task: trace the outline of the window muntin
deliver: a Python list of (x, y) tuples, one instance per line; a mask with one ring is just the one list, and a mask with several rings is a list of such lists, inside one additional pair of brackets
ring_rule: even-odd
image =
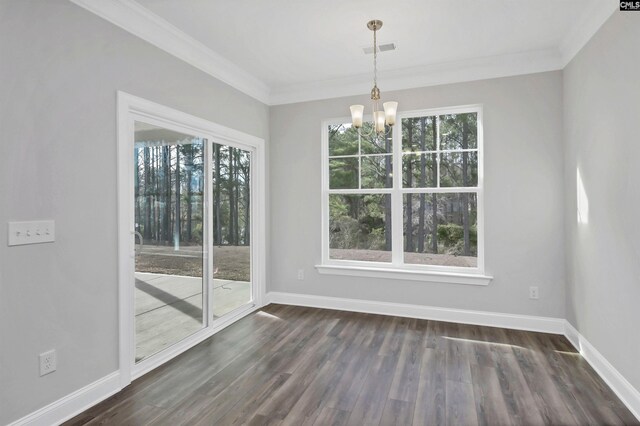
[(371, 123), (365, 123), (360, 136), (347, 120), (329, 122), (324, 125), (325, 159), (323, 197), (324, 216), (323, 262), (330, 264), (438, 271), (442, 272), (483, 273), (481, 115), (481, 107), (462, 107), (437, 111), (433, 110), (401, 114), (392, 136), (378, 139), (363, 136), (370, 130)]
[[(464, 113), (411, 117), (401, 119), (403, 170), (403, 187), (423, 188), (454, 187), (478, 187), (478, 171), (477, 112)], [(416, 175), (415, 170), (421, 171)]]
[(329, 189), (353, 189), (392, 188), (392, 137), (384, 138), (367, 137), (363, 135), (371, 132), (372, 123), (364, 123), (361, 134), (349, 123), (344, 124), (328, 125), (329, 177)]

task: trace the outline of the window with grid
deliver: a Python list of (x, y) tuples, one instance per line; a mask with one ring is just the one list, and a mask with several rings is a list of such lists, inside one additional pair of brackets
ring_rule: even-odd
[(462, 107), (443, 110), (406, 113), (399, 116), (398, 124), (381, 136), (371, 135), (371, 123), (366, 123), (359, 132), (345, 119), (324, 124), (323, 227), (323, 264), (406, 269), (445, 272), (483, 273), (482, 250), (482, 156), (481, 111), (479, 107)]

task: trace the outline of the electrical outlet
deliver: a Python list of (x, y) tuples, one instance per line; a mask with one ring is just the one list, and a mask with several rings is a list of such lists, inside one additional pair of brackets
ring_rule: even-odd
[(539, 299), (539, 288), (536, 286), (531, 286), (529, 289), (529, 298), (532, 299)]
[(55, 350), (50, 350), (39, 355), (40, 365), (40, 376), (43, 376), (47, 374), (51, 373), (55, 371), (57, 367), (57, 359)]
[(304, 280), (304, 271), (303, 269), (299, 269), (297, 273), (297, 279), (300, 280)]

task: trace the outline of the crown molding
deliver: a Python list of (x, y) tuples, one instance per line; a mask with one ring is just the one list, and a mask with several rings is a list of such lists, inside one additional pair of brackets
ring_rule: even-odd
[(612, 15), (618, 9), (619, 3), (617, 0), (599, 0), (592, 3), (591, 7), (585, 9), (576, 23), (566, 36), (561, 42), (559, 47), (562, 57), (562, 68), (569, 64), (576, 55), (582, 49), (601, 27)]
[[(544, 50), (477, 58), (383, 72), (379, 72), (379, 80), (385, 92), (415, 88), (519, 75), (558, 70), (563, 69), (561, 53), (555, 49)], [(371, 74), (362, 74), (349, 77), (273, 88), (270, 97), (270, 105), (276, 105), (364, 94), (369, 93), (371, 86)]]
[[(362, 74), (336, 79), (287, 85), (271, 88), (261, 80), (210, 49), (203, 44), (133, 0), (69, 0), (75, 4), (97, 15), (242, 92), (268, 105), (277, 105), (364, 94), (370, 92), (370, 74)], [(563, 69), (592, 37), (617, 8), (617, 0), (597, 0), (591, 7), (584, 9), (573, 28), (561, 42), (558, 48), (468, 59), (389, 71), (379, 73), (386, 91), (407, 89), (543, 72)]]
[(120, 27), (125, 30), (225, 83), (246, 94), (264, 103), (269, 103), (269, 88), (265, 83), (249, 73), (213, 51), (195, 39), (133, 0), (69, 0), (77, 5)]

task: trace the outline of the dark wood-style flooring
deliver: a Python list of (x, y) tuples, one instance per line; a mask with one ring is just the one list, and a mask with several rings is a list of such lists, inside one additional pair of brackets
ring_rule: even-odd
[(277, 305), (271, 305), (245, 318), (166, 364), (137, 380), (117, 394), (69, 421), (68, 425), (102, 424), (129, 425), (448, 425), (601, 425), (640, 424), (629, 411), (563, 336), (386, 316)]

